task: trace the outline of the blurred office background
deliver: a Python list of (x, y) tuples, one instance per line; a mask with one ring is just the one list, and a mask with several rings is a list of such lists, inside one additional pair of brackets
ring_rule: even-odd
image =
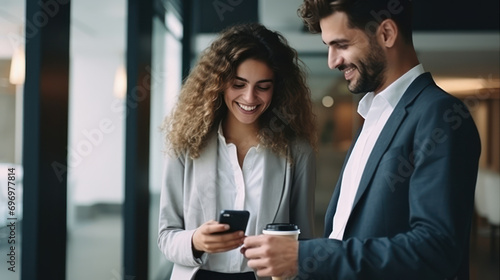
[[(0, 279), (33, 279), (30, 275), (44, 279), (165, 279), (170, 266), (161, 255), (156, 245), (159, 195), (162, 175), (163, 139), (158, 127), (175, 103), (182, 81), (199, 54), (222, 28), (238, 22), (259, 22), (284, 34), (307, 67), (319, 132), (319, 145), (316, 196), (317, 235), (323, 232), (323, 216), (348, 147), (362, 121), (355, 111), (359, 97), (349, 93), (340, 72), (327, 69), (327, 53), (319, 35), (308, 34), (296, 13), (301, 0), (105, 0), (60, 0), (38, 1), (0, 0)], [(482, 151), (476, 197), (476, 210), (471, 237), (471, 279), (499, 279), (500, 169), (500, 69), (499, 1), (489, 0), (473, 5), (467, 1), (423, 1), (415, 1), (414, 40), (420, 60), (442, 88), (465, 101), (481, 133)], [(10, 252), (8, 219), (7, 201), (8, 168), (15, 168), (16, 186), (15, 272), (10, 272), (6, 254)]]

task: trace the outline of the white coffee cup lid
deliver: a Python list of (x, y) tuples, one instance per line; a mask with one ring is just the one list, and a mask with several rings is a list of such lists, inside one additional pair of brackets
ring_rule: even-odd
[(295, 235), (300, 233), (300, 230), (297, 225), (288, 223), (274, 223), (270, 224), (267, 224), (263, 231), (264, 234), (277, 235)]
[(298, 228), (297, 230), (289, 231), (283, 231), (267, 230), (263, 230), (263, 234), (270, 235), (281, 235), (279, 236), (288, 235), (295, 235), (300, 234), (300, 230)]

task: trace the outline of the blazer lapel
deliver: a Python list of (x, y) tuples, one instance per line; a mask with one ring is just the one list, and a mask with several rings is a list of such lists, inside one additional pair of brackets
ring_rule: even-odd
[(204, 149), (199, 158), (194, 161), (193, 169), (195, 174), (194, 179), (194, 185), (198, 194), (199, 203), (204, 215), (204, 221), (213, 220), (217, 219), (216, 207), (217, 187), (216, 189), (217, 166), (217, 155), (218, 147), (217, 134), (212, 133), (209, 137), (207, 145)]
[(257, 220), (257, 225), (263, 225), (274, 222), (279, 208), (283, 203), (282, 201), (285, 185), (285, 178), (291, 176), (289, 168), (289, 165), (284, 157), (279, 157), (272, 153), (269, 149), (265, 149), (265, 153), (266, 153), (263, 170), (263, 185), (260, 211)]
[(407, 108), (424, 88), (430, 84), (432, 80), (430, 73), (424, 73), (415, 79), (405, 92), (384, 127), (367, 161), (365, 169), (361, 178), (360, 184), (356, 194), (352, 209), (354, 209), (367, 188), (383, 154), (385, 153), (401, 124), (407, 115)]

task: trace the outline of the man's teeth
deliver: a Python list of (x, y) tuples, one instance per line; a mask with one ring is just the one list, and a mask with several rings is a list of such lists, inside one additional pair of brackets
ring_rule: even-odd
[(345, 70), (344, 73), (347, 74), (353, 71), (354, 71), (355, 68), (349, 68)]
[(238, 103), (239, 107), (246, 111), (252, 111), (258, 106), (248, 106), (241, 104)]

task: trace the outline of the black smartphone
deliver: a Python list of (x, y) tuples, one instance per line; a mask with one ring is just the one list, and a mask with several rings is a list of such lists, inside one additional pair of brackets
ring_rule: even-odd
[(242, 231), (245, 232), (250, 214), (247, 210), (222, 210), (219, 217), (219, 223), (224, 224), (228, 224), (231, 228), (227, 231), (221, 233), (226, 233), (238, 231)]

